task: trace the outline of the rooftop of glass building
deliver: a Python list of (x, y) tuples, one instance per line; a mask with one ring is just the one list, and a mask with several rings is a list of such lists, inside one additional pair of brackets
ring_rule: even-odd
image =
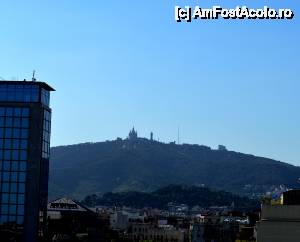
[(25, 81), (27, 80), (20, 81), (4, 80), (0, 80), (0, 86), (7, 85), (8, 87), (11, 86), (16, 86), (17, 89), (17, 86), (21, 86), (19, 87), (22, 88), (22, 86), (38, 86), (43, 88), (48, 91), (55, 91), (55, 89), (54, 89), (46, 83), (41, 81)]
[(33, 81), (7, 81), (1, 80), (0, 83), (0, 102), (20, 102), (33, 103), (40, 102), (48, 106), (50, 105), (50, 91), (56, 91), (50, 86), (45, 82)]

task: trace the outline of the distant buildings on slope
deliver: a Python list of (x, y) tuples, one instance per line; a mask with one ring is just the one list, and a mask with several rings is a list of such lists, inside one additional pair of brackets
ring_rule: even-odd
[[(132, 143), (136, 142), (137, 141), (139, 137), (138, 138), (138, 134), (134, 127), (129, 131), (128, 137), (127, 135), (127, 140), (131, 142)], [(220, 151), (228, 151), (226, 147), (227, 146), (222, 145), (218, 145), (218, 146), (217, 150)], [(154, 136), (153, 132), (150, 132), (150, 135), (149, 140), (152, 141), (156, 141), (154, 140)], [(170, 142), (169, 144), (176, 144), (176, 141), (172, 141), (174, 142)], [(123, 140), (120, 138), (116, 139), (119, 140)], [(179, 144), (178, 142), (177, 144)]]
[[(129, 131), (129, 133), (127, 139), (130, 141), (134, 142), (138, 140), (138, 134), (134, 127)], [(149, 139), (150, 141), (154, 141), (154, 136), (153, 132), (150, 133), (150, 137)]]
[(227, 150), (226, 146), (222, 145), (219, 145), (218, 148), (219, 151), (227, 151)]

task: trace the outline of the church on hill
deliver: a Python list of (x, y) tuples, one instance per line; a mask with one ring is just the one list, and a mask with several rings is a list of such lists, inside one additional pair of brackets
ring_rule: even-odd
[[(127, 139), (128, 141), (133, 142), (137, 141), (138, 139), (138, 134), (134, 127), (129, 131), (129, 133)], [(150, 134), (149, 140), (152, 142), (154, 141), (154, 136), (152, 131)]]
[(132, 130), (130, 130), (128, 137), (129, 140), (132, 141), (136, 141), (138, 137), (137, 130), (136, 132), (133, 126)]

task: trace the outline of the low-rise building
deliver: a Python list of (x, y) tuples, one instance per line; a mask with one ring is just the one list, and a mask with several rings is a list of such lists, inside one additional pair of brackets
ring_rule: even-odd
[(109, 224), (108, 220), (104, 220), (99, 217), (97, 213), (77, 202), (67, 198), (61, 198), (48, 203), (47, 209), (47, 224), (48, 226), (47, 233), (44, 234), (45, 241), (78, 241), (78, 239), (88, 238), (88, 241), (106, 242), (109, 235)]
[(128, 234), (128, 239), (129, 237), (130, 241), (137, 242), (143, 241), (172, 242), (184, 242), (185, 240), (185, 236), (186, 232), (185, 230), (176, 228), (170, 225), (162, 225), (158, 226), (150, 223), (133, 223)]
[(300, 235), (300, 191), (293, 190), (284, 193), (281, 200), (280, 204), (263, 204), (262, 207), (261, 216), (260, 220), (257, 224), (257, 242), (292, 242), (299, 241)]
[(125, 230), (130, 226), (131, 222), (136, 221), (138, 221), (143, 222), (146, 216), (145, 215), (142, 211), (135, 210), (127, 208), (122, 208), (124, 209), (116, 210), (110, 215), (110, 225), (111, 229), (116, 230)]

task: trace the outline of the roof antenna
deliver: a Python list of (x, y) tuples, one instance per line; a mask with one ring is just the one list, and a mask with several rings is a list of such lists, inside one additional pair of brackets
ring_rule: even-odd
[(35, 70), (33, 70), (32, 81), (36, 81), (35, 74)]

